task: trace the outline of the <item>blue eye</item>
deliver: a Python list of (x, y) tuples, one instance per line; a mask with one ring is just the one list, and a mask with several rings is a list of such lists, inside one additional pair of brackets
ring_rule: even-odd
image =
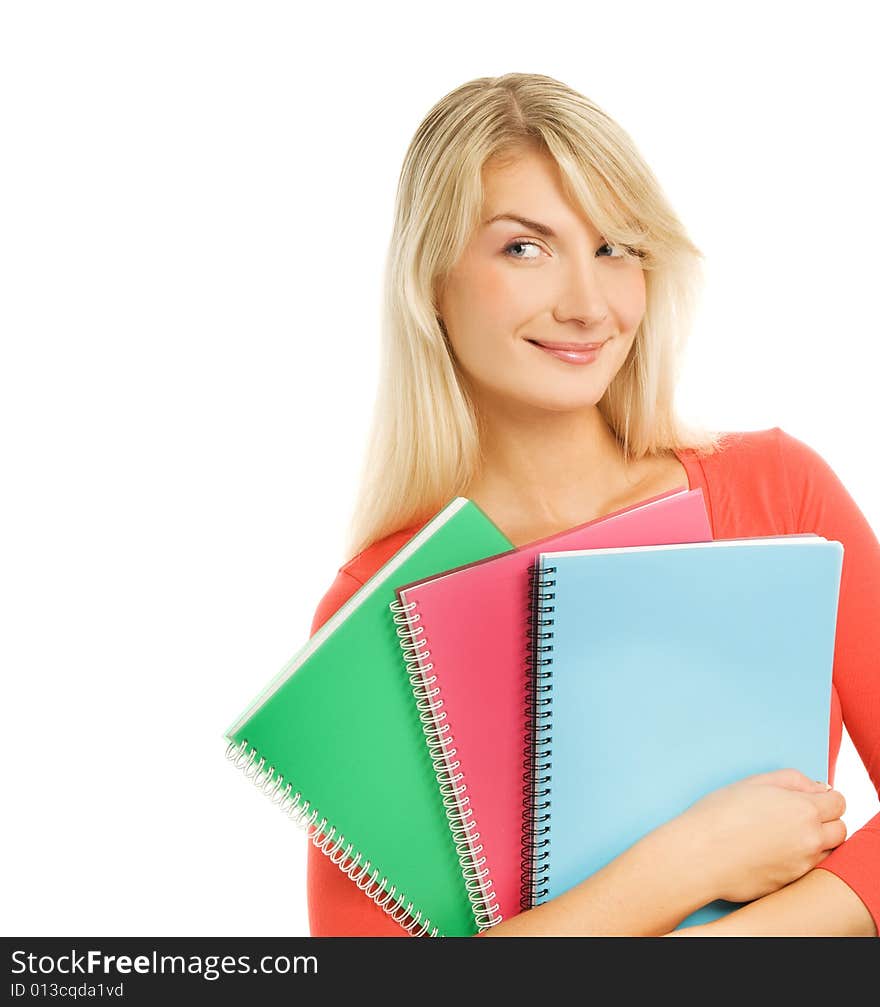
[[(621, 250), (621, 252), (619, 255), (609, 256), (607, 257), (614, 258), (624, 258), (626, 253)], [(620, 247), (622, 246), (613, 246), (607, 243), (600, 247), (605, 248), (611, 249)]]
[[(505, 247), (504, 252), (514, 258), (527, 258), (527, 257), (516, 255), (511, 255), (511, 249), (529, 246), (536, 248), (540, 251), (540, 246), (534, 242), (523, 240), (518, 240), (511, 243)], [(538, 256), (528, 257), (529, 258), (535, 258)]]
[[(540, 251), (540, 245), (535, 242), (527, 240), (517, 240), (508, 244), (504, 249), (504, 253), (510, 257), (515, 259), (519, 258), (527, 261), (539, 257), (537, 256), (525, 256), (512, 254), (512, 250), (516, 248), (534, 247)], [(621, 250), (621, 254), (604, 256), (609, 258), (620, 259), (627, 257), (625, 252)], [(599, 251), (606, 249), (612, 250), (620, 246), (614, 246), (607, 243), (601, 245)]]

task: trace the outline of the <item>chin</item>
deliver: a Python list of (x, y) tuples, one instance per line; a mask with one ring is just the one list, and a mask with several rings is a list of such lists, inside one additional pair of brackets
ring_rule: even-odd
[(600, 396), (571, 398), (564, 400), (559, 397), (549, 397), (542, 401), (535, 402), (534, 407), (548, 412), (561, 413), (573, 413), (595, 408), (602, 399), (604, 392)]
[(532, 364), (527, 367), (518, 366), (482, 376), (468, 375), (468, 383), (477, 400), (484, 399), (487, 404), (512, 409), (522, 409), (558, 413), (574, 412), (594, 408), (606, 393), (609, 383), (606, 369), (600, 370), (593, 366), (576, 369), (572, 367), (570, 373), (548, 374), (545, 368)]
[(560, 413), (581, 411), (595, 407), (604, 395), (607, 388), (604, 384), (595, 388), (563, 389), (559, 385), (542, 388), (533, 382), (529, 387), (509, 390), (502, 396), (512, 405), (517, 404), (524, 408)]

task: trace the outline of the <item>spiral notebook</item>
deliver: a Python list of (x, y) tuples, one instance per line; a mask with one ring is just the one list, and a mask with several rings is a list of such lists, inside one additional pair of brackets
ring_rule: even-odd
[[(713, 790), (752, 774), (793, 766), (814, 780), (828, 778), (832, 669), (843, 545), (812, 534), (629, 548), (540, 553), (535, 565), (535, 625), (533, 665), (542, 691), (541, 744), (536, 745), (531, 834), (522, 854), (531, 864), (531, 904), (555, 898), (611, 861), (638, 839)], [(694, 911), (680, 927), (709, 922), (739, 907), (719, 900)]]
[(517, 913), (523, 906), (522, 834), (525, 798), (523, 780), (530, 780), (531, 720), (533, 705), (526, 668), (529, 653), (529, 571), (537, 554), (542, 550), (703, 541), (712, 537), (701, 489), (666, 493), (507, 553), (398, 587), (397, 594), (407, 630), (400, 633), (404, 657), (424, 720), (427, 745), (436, 768), (438, 783), (447, 798), (450, 829), (470, 882), (481, 885), (482, 913), (492, 925)]
[(396, 584), (512, 549), (512, 544), (472, 501), (458, 497), (435, 516), (378, 571), (310, 638), (226, 732), (227, 756), (287, 814), (305, 828), (311, 840), (374, 901), (414, 936), (473, 935), (480, 927), (469, 887), (450, 835), (446, 815), (403, 663), (391, 605)]

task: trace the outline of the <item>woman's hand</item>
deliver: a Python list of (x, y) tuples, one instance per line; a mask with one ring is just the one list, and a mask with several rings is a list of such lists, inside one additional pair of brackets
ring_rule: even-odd
[(669, 824), (686, 830), (715, 897), (735, 902), (748, 902), (778, 890), (811, 870), (846, 838), (846, 825), (840, 820), (846, 806), (843, 795), (793, 769), (784, 769), (749, 777), (713, 791), (692, 805)]

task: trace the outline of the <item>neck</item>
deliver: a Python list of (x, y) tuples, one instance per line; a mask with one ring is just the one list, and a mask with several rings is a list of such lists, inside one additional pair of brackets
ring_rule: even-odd
[(610, 511), (613, 502), (630, 493), (643, 476), (643, 466), (625, 464), (622, 448), (596, 406), (570, 411), (526, 410), (503, 403), (489, 403), (483, 400), (480, 405), (482, 461), (481, 470), (466, 495), (510, 525), (525, 524), (568, 527)]

